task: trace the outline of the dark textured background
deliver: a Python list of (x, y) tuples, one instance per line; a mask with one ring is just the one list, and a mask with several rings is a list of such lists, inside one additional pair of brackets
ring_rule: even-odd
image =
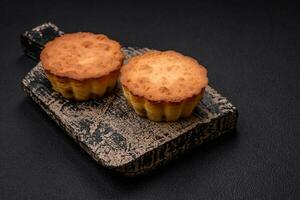
[[(137, 1), (133, 3), (111, 3), (82, 1), (70, 3), (60, 1), (54, 2), (19, 3), (1, 0), (0, 13), (0, 61), (1, 65), (0, 78), (0, 199), (300, 199), (300, 141), (299, 137), (300, 125), (300, 88), (300, 55), (299, 7), (296, 3), (238, 2), (214, 2), (189, 3), (185, 1), (181, 3), (141, 3)], [(240, 115), (236, 134), (218, 140), (199, 148), (165, 167), (147, 176), (131, 179), (123, 178), (100, 167), (59, 128), (21, 89), (20, 81), (35, 63), (22, 55), (19, 43), (20, 32), (46, 21), (52, 21), (61, 27), (65, 32), (88, 31), (104, 33), (119, 41), (125, 46), (137, 46), (161, 49), (173, 49), (195, 57), (209, 69), (210, 84), (227, 97), (238, 107)]]

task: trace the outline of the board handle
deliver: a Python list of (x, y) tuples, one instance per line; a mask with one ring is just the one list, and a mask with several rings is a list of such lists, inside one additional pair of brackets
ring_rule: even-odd
[(32, 29), (21, 34), (20, 38), (21, 40), (21, 45), (25, 54), (26, 55), (32, 59), (38, 61), (40, 60), (40, 54), (44, 46), (47, 42), (52, 40), (56, 37), (61, 35), (65, 33), (59, 29), (56, 25), (50, 22), (47, 22), (33, 28)]

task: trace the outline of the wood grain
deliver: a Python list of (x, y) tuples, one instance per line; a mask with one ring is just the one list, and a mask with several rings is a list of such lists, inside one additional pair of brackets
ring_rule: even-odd
[[(237, 110), (226, 98), (222, 96), (210, 86), (207, 87), (203, 98), (194, 111), (192, 117), (174, 122), (154, 122), (138, 116), (127, 103), (123, 95), (119, 85), (113, 92), (100, 99), (83, 102), (76, 102), (65, 99), (56, 92), (51, 89), (51, 86), (45, 75), (40, 63), (26, 75), (22, 82), (24, 89), (32, 98), (46, 113), (60, 125), (65, 132), (70, 136), (100, 164), (129, 176), (145, 173), (177, 157), (187, 151), (199, 145), (218, 137), (223, 134), (235, 128), (237, 121)], [(144, 48), (142, 49), (129, 47), (123, 49), (127, 59), (135, 55), (141, 54), (150, 49)]]

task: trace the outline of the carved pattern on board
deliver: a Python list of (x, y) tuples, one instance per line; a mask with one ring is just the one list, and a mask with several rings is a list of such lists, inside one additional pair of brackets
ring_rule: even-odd
[[(65, 99), (52, 89), (39, 62), (37, 66), (32, 69), (22, 81), (25, 91), (83, 148), (99, 163), (104, 166), (114, 169), (126, 175), (134, 175), (147, 172), (161, 165), (198, 145), (213, 139), (235, 128), (237, 120), (237, 110), (226, 98), (222, 96), (210, 86), (207, 87), (203, 98), (199, 103), (190, 118), (180, 120), (176, 122), (154, 122), (136, 115), (132, 109), (127, 103), (122, 93), (120, 86), (118, 85), (113, 92), (100, 99), (83, 102), (77, 102)], [(135, 55), (141, 54), (150, 50), (146, 48), (141, 49), (129, 47), (123, 49), (127, 59)]]

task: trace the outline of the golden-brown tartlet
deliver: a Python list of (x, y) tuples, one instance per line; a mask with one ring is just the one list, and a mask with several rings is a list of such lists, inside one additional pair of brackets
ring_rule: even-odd
[(53, 89), (59, 92), (67, 99), (86, 100), (103, 96), (108, 91), (112, 90), (116, 84), (120, 69), (123, 63), (124, 57), (119, 43), (110, 39), (106, 35), (80, 32), (76, 33), (65, 34), (47, 43), (41, 53), (40, 57), (42, 65), (48, 78), (52, 85)]
[(207, 70), (194, 59), (183, 55), (174, 51), (151, 51), (139, 56), (134, 57), (126, 64), (121, 69), (121, 77), (120, 79), (125, 96), (138, 115), (146, 117), (154, 121), (174, 121), (182, 117), (189, 117), (201, 98), (208, 83)]

